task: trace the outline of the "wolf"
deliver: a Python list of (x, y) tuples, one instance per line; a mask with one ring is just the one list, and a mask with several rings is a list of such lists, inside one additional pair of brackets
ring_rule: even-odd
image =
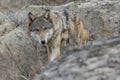
[(60, 56), (60, 49), (64, 42), (65, 42), (69, 41), (70, 37), (72, 40), (74, 36), (75, 41), (79, 44), (79, 43), (83, 43), (89, 40), (90, 38), (89, 31), (86, 29), (85, 29), (82, 21), (76, 17), (74, 17), (73, 21), (70, 17), (69, 19), (68, 12), (67, 15), (63, 15), (63, 13), (52, 11), (45, 11), (47, 12), (43, 15), (38, 17), (34, 15), (30, 12), (29, 14), (28, 12), (29, 21), (30, 19), (29, 26), (29, 30), (31, 35), (35, 40), (39, 42), (40, 45), (42, 45), (46, 46), (50, 62), (51, 61), (52, 61), (56, 59)]

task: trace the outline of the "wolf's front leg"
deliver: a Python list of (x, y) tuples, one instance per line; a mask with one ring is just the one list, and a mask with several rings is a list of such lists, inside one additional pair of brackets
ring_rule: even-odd
[(52, 53), (50, 57), (50, 61), (54, 61), (53, 60), (58, 58), (60, 56), (60, 52), (61, 42), (61, 35), (59, 33), (55, 40), (51, 50), (52, 50)]
[(46, 46), (47, 50), (48, 60), (49, 63), (50, 59), (50, 49), (48, 45)]
[(52, 61), (56, 59), (60, 56), (60, 47), (54, 47), (56, 48), (52, 49), (52, 53), (50, 57), (50, 61)]

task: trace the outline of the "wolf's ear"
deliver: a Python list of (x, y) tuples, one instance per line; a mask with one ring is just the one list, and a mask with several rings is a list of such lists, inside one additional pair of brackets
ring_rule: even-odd
[(47, 15), (50, 13), (50, 9), (45, 8), (45, 13), (41, 16), (43, 17), (47, 19), (48, 19), (49, 16)]
[(32, 21), (36, 18), (35, 17), (30, 11), (28, 14), (28, 17), (31, 22)]
[(53, 23), (51, 17), (51, 13), (49, 11), (48, 16), (47, 18), (49, 22)]

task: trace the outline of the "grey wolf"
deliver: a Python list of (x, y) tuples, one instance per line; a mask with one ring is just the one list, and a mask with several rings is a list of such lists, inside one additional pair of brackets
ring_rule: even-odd
[(84, 28), (83, 22), (77, 17), (73, 17), (75, 18), (73, 20), (68, 14), (70, 13), (66, 12), (67, 14), (67, 15), (63, 13), (52, 11), (45, 11), (47, 12), (43, 15), (38, 17), (34, 15), (31, 13), (28, 14), (29, 20), (30, 20), (29, 24), (29, 28), (31, 36), (42, 45), (45, 45), (47, 47), (48, 55), (50, 59), (48, 60), (52, 61), (60, 56), (60, 51), (61, 45), (65, 42), (69, 41), (69, 39), (74, 39), (77, 44), (83, 43), (89, 40), (90, 38), (89, 32), (88, 30)]

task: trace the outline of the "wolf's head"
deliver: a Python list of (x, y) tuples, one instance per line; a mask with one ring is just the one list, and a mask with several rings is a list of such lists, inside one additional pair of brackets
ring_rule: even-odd
[(50, 39), (52, 38), (53, 32), (53, 25), (49, 20), (42, 16), (40, 17), (36, 17), (31, 13), (29, 13), (28, 16), (30, 21), (29, 26), (30, 33), (33, 38), (41, 44), (43, 45), (47, 44)]

